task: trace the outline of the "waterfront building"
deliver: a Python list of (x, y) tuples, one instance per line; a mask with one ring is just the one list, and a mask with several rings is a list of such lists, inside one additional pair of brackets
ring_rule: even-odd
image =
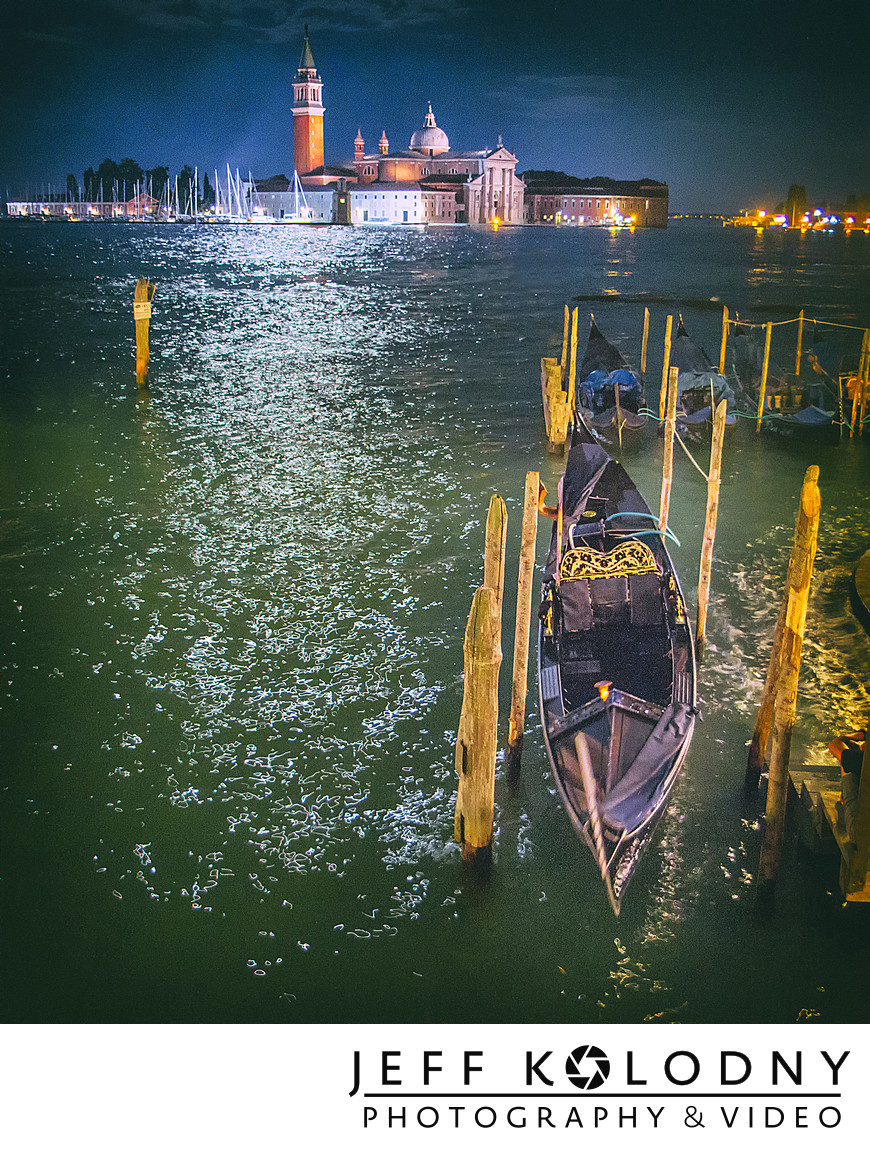
[(667, 227), (669, 186), (654, 180), (618, 181), (603, 177), (584, 179), (568, 176), (560, 172), (528, 172), (523, 175), (526, 184), (524, 217), (526, 223), (575, 226), (590, 225), (610, 226), (627, 224), (643, 227)]
[[(279, 221), (292, 217), (299, 209), (298, 197), (294, 192), (293, 180), (282, 174), (265, 180), (254, 181), (254, 198), (257, 206), (267, 215)], [(337, 192), (336, 186), (323, 186), (315, 184), (304, 188), (305, 202), (310, 212), (311, 223), (332, 223), (335, 218), (335, 199)]]
[(350, 222), (355, 225), (370, 224), (412, 224), (421, 225), (426, 222), (424, 210), (423, 195), (420, 185), (414, 182), (392, 183), (373, 182), (362, 187), (348, 187), (350, 202)]
[(166, 218), (167, 209), (154, 197), (142, 192), (125, 202), (116, 200), (74, 201), (56, 197), (42, 200), (9, 201), (5, 204), (7, 215), (15, 217), (40, 217), (53, 220), (156, 219)]

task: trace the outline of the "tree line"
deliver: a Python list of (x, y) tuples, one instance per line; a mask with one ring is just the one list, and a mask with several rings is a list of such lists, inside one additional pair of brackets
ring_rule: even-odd
[[(135, 160), (128, 157), (118, 162), (107, 158), (96, 168), (90, 167), (84, 171), (81, 186), (73, 173), (66, 176), (66, 197), (74, 200), (101, 201), (117, 200), (122, 202), (133, 198), (137, 189), (150, 195), (159, 200), (165, 193), (168, 183), (174, 191), (176, 176), (171, 177), (168, 166), (159, 166), (146, 170)], [(195, 169), (186, 163), (177, 174), (179, 197), (188, 198), (192, 188), (198, 204), (214, 204), (214, 191), (207, 172), (203, 174), (202, 187), (194, 187)]]

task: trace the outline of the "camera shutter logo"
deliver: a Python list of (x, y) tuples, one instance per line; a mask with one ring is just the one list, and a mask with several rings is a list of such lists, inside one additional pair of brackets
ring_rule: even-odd
[(610, 1069), (610, 1063), (606, 1054), (599, 1047), (582, 1045), (573, 1050), (566, 1060), (566, 1074), (573, 1085), (579, 1089), (586, 1090), (595, 1090), (603, 1084), (609, 1075)]

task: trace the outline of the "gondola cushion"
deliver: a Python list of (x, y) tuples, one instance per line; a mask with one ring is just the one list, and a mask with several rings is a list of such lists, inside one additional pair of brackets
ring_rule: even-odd
[(631, 625), (644, 627), (660, 625), (663, 618), (663, 610), (658, 575), (654, 574), (629, 575), (629, 593)]
[(589, 582), (584, 579), (562, 581), (560, 585), (560, 595), (562, 610), (562, 625), (564, 630), (573, 632), (589, 630), (592, 626), (593, 620), (592, 605)]

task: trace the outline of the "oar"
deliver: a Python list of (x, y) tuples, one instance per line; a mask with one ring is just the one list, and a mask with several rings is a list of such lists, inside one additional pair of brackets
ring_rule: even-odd
[(575, 751), (577, 755), (590, 823), (595, 854), (602, 876), (610, 888), (607, 857), (604, 842), (598, 803), (598, 789), (593, 770), (585, 735), (579, 731), (574, 740)]

